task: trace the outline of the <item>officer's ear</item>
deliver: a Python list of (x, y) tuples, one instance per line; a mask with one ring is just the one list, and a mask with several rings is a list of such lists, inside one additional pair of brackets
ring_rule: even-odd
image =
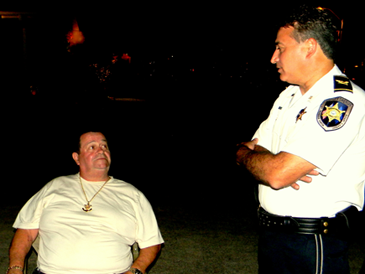
[(316, 39), (312, 38), (308, 38), (304, 43), (305, 43), (306, 55), (307, 58), (311, 58), (317, 52), (319, 45)]
[(80, 165), (79, 158), (79, 154), (75, 152), (74, 153), (73, 151), (72, 156), (77, 165)]

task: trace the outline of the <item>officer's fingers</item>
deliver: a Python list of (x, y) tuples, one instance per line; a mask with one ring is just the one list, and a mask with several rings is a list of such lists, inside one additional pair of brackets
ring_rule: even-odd
[[(312, 182), (312, 178), (308, 176), (304, 176), (298, 180), (308, 183)], [(297, 190), (299, 190), (300, 186), (296, 183), (294, 183), (290, 186), (293, 188)], [(310, 175), (314, 175), (316, 174), (312, 174)]]
[(300, 182), (301, 181), (308, 183), (312, 182), (312, 178), (308, 176), (302, 176), (304, 177), (300, 178)]
[(319, 172), (315, 170), (310, 171), (307, 175), (313, 175), (315, 176), (319, 175)]

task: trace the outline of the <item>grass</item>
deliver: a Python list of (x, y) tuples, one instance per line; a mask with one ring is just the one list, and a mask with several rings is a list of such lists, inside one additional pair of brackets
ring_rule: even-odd
[(204, 211), (198, 213), (191, 210), (168, 209), (166, 210), (157, 210), (157, 214), (161, 229), (162, 234), (165, 240), (165, 246), (158, 261), (150, 273), (229, 273), (233, 270), (239, 271), (239, 273), (257, 273), (256, 252), (257, 254), (257, 236), (250, 222), (242, 217), (235, 214), (226, 214), (223, 216), (219, 213), (210, 212)]

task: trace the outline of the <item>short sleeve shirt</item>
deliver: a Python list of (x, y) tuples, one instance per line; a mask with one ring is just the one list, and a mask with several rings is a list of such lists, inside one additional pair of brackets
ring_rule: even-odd
[[(112, 178), (108, 182), (90, 203), (93, 209), (90, 213), (84, 211), (87, 202), (80, 183), (80, 175), (76, 174), (57, 178), (51, 181), (29, 200), (20, 212), (14, 224), (14, 228), (29, 229), (39, 229), (40, 243), (38, 258), (38, 266), (42, 272), (49, 273), (122, 273), (126, 271), (132, 263), (132, 259), (130, 246), (136, 241), (143, 248), (163, 243), (154, 213), (146, 197), (135, 187), (123, 181)], [(90, 200), (105, 182), (89, 182), (82, 179), (86, 195)]]
[(296, 155), (315, 165), (321, 175), (313, 176), (312, 183), (297, 182), (300, 186), (299, 191), (289, 187), (278, 190), (263, 185), (259, 185), (259, 196), (260, 204), (268, 211), (274, 214), (301, 217), (332, 217), (338, 212), (352, 205), (361, 210), (364, 200), (365, 158), (365, 92), (353, 83), (335, 66), (332, 70), (315, 84), (308, 92), (302, 95), (298, 86), (291, 86), (281, 93), (274, 105), (267, 120), (261, 124), (253, 137), (259, 139), (259, 144), (275, 154), (285, 152)]

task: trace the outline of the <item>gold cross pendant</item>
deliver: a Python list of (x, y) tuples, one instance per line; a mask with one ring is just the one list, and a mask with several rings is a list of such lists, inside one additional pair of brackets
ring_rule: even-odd
[(92, 211), (92, 204), (91, 206), (89, 203), (84, 205), (85, 207), (81, 209), (86, 212)]

